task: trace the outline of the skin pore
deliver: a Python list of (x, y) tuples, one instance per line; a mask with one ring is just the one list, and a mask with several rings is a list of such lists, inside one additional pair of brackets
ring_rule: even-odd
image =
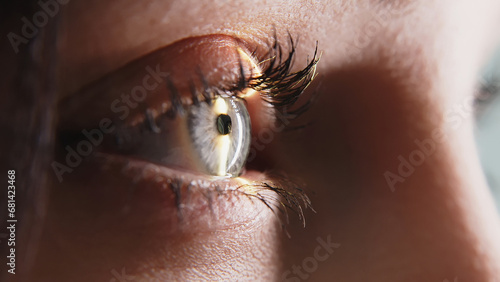
[[(441, 281), (458, 277), (459, 281), (493, 281), (500, 278), (500, 224), (477, 158), (472, 132), (473, 115), (461, 112), (458, 122), (450, 111), (464, 104), (474, 92), (478, 70), (496, 41), (493, 27), (499, 25), (500, 7), (498, 1), (252, 1), (168, 1), (152, 0), (82, 1), (74, 0), (64, 7), (60, 25), (59, 62), (60, 99), (76, 93), (78, 89), (134, 59), (186, 37), (220, 33), (259, 43), (271, 38), (274, 27), (280, 42), (286, 42), (287, 31), (299, 40), (295, 62), (296, 69), (304, 67), (313, 54), (317, 40), (322, 54), (315, 83), (307, 91), (318, 90), (318, 100), (303, 118), (312, 124), (296, 132), (279, 134), (260, 152), (273, 169), (283, 170), (304, 182), (316, 213), (306, 210), (306, 228), (293, 218), (288, 228), (290, 240), (280, 228), (272, 212), (263, 206), (250, 204), (244, 199), (229, 199), (230, 205), (220, 201), (215, 212), (221, 222), (235, 220), (222, 211), (227, 210), (242, 224), (221, 224), (224, 228), (209, 232), (196, 221), (179, 233), (169, 230), (171, 209), (162, 207), (172, 199), (155, 186), (144, 187), (131, 207), (136, 213), (123, 214), (120, 210), (129, 199), (127, 179), (120, 178), (120, 169), (112, 165), (96, 174), (83, 165), (59, 185), (55, 180), (51, 190), (46, 224), (32, 275), (32, 281), (111, 281), (113, 268), (119, 272), (123, 268), (138, 281), (179, 280), (203, 280), (262, 281), (288, 279), (292, 281)], [(401, 155), (406, 161), (425, 139), (431, 151), (410, 175), (390, 185), (385, 172), (398, 173)], [(303, 266), (308, 257), (313, 257), (319, 238), (340, 244), (326, 259), (318, 260), (314, 272)], [(444, 132), (442, 138), (433, 138), (435, 131)]]

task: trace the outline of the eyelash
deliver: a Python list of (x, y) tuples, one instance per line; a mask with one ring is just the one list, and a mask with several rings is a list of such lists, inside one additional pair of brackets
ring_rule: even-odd
[[(243, 90), (250, 88), (258, 92), (263, 100), (290, 120), (296, 118), (306, 111), (310, 104), (310, 99), (300, 105), (296, 105), (299, 98), (315, 76), (316, 66), (319, 60), (316, 46), (313, 57), (304, 68), (296, 72), (291, 72), (296, 51), (294, 39), (289, 35), (289, 53), (284, 57), (282, 48), (275, 35), (267, 53), (260, 58), (256, 58), (255, 51), (251, 55), (263, 71), (257, 76), (247, 76), (240, 60), (240, 79), (236, 84), (225, 89), (218, 87), (209, 86), (202, 73), (198, 71), (202, 92), (198, 92), (194, 83), (191, 84), (191, 101), (181, 101), (179, 92), (173, 83), (167, 78), (166, 82), (171, 94), (171, 106), (160, 113), (154, 112), (148, 109), (144, 114), (142, 122), (137, 123), (131, 127), (117, 125), (116, 145), (120, 151), (121, 145), (119, 139), (125, 140), (136, 137), (140, 138), (141, 133), (145, 130), (158, 133), (157, 120), (163, 116), (172, 119), (185, 113), (187, 107), (199, 103), (210, 103), (219, 95), (233, 96), (245, 100), (241, 94)], [(304, 209), (311, 208), (311, 203), (304, 191), (284, 174), (272, 174), (266, 173), (266, 179), (274, 180), (241, 185), (235, 189), (224, 189), (218, 185), (216, 181), (210, 181), (209, 185), (194, 185), (181, 177), (171, 177), (166, 184), (174, 192), (178, 218), (182, 218), (182, 208), (181, 199), (185, 199), (182, 191), (197, 188), (206, 198), (210, 206), (213, 193), (217, 196), (242, 196), (260, 201), (277, 215), (285, 231), (285, 223), (289, 223), (288, 210), (296, 213), (305, 226)], [(101, 156), (106, 159), (105, 154), (97, 153), (97, 157)], [(273, 191), (272, 196), (262, 191)], [(147, 179), (146, 174), (138, 176)], [(293, 110), (286, 109), (293, 106)]]
[[(274, 42), (267, 55), (268, 59), (261, 62), (263, 63), (267, 62), (268, 66), (264, 68), (262, 75), (254, 79), (249, 83), (249, 87), (264, 94), (261, 98), (276, 109), (281, 110), (287, 107), (295, 104), (304, 91), (310, 84), (315, 77), (316, 66), (320, 59), (317, 55), (317, 41), (313, 57), (306, 66), (302, 70), (292, 73), (291, 70), (296, 49), (293, 39), (289, 33), (289, 45), (290, 50), (286, 59), (282, 61), (282, 49), (275, 36)], [(304, 113), (310, 103), (306, 102), (298, 107), (292, 114)]]
[[(317, 41), (312, 59), (307, 63), (306, 67), (296, 72), (291, 71), (296, 50), (292, 36), (288, 34), (290, 52), (284, 60), (283, 55), (283, 49), (274, 34), (273, 41), (263, 59), (257, 61), (262, 70), (261, 75), (247, 79), (240, 61), (240, 79), (237, 85), (228, 91), (222, 90), (211, 91), (201, 73), (199, 74), (204, 87), (203, 96), (208, 103), (216, 97), (209, 95), (219, 91), (223, 93), (233, 93), (237, 98), (245, 99), (237, 94), (248, 88), (261, 93), (261, 98), (275, 109), (291, 119), (297, 118), (307, 110), (311, 104), (310, 99), (300, 105), (295, 105), (299, 98), (315, 77), (316, 73), (316, 66), (319, 61)], [(296, 180), (291, 180), (289, 176), (281, 173), (272, 175), (265, 175), (273, 179), (278, 179), (277, 183), (263, 181), (257, 184), (244, 184), (233, 190), (223, 190), (215, 184), (215, 188), (207, 191), (215, 190), (221, 196), (228, 193), (236, 194), (260, 201), (267, 207), (273, 211), (280, 220), (282, 228), (288, 236), (290, 236), (286, 229), (286, 225), (289, 221), (288, 209), (297, 214), (301, 223), (305, 226), (304, 210), (308, 208), (314, 211), (309, 198), (299, 186)], [(182, 179), (175, 179), (171, 188), (175, 195), (178, 213), (181, 214), (181, 207), (178, 199), (182, 190), (179, 185), (183, 185)], [(193, 103), (199, 102), (194, 90), (192, 90)], [(272, 196), (259, 193), (266, 190), (274, 192)], [(258, 191), (252, 194), (245, 192), (247, 186), (253, 191)], [(286, 111), (287, 107), (296, 106), (294, 110)], [(205, 195), (210, 202), (211, 195)], [(181, 103), (177, 103), (178, 107), (182, 107)], [(175, 111), (183, 111), (182, 108)], [(255, 57), (255, 52), (251, 55)]]
[[(262, 69), (261, 75), (247, 79), (240, 60), (240, 79), (236, 85), (227, 89), (223, 89), (216, 87), (210, 87), (206, 81), (204, 75), (198, 70), (198, 75), (203, 89), (202, 93), (203, 100), (200, 99), (194, 83), (191, 84), (191, 95), (192, 100), (188, 103), (183, 103), (180, 98), (179, 92), (173, 83), (167, 79), (167, 83), (171, 93), (172, 106), (166, 110), (166, 114), (173, 119), (177, 113), (183, 113), (186, 107), (202, 102), (210, 103), (215, 99), (217, 95), (226, 95), (244, 99), (240, 94), (244, 90), (249, 88), (261, 93), (261, 98), (276, 110), (282, 112), (292, 119), (296, 118), (306, 111), (310, 105), (310, 100), (298, 106), (295, 104), (306, 88), (308, 87), (315, 77), (317, 64), (320, 58), (318, 55), (318, 42), (316, 45), (313, 57), (304, 68), (296, 72), (292, 72), (293, 63), (296, 50), (295, 42), (290, 34), (288, 36), (290, 50), (285, 60), (283, 57), (283, 49), (277, 39), (275, 34), (267, 52), (262, 59), (257, 58), (258, 64)], [(145, 122), (150, 123), (152, 121), (150, 113), (146, 113), (146, 117)], [(296, 106), (295, 110), (287, 111), (283, 111), (291, 106)], [(154, 124), (148, 124), (148, 127), (154, 127)], [(255, 58), (255, 51), (250, 55)]]

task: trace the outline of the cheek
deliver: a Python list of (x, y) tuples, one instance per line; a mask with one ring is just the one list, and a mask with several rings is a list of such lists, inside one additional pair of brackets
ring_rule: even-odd
[[(214, 197), (211, 205), (207, 207), (207, 198), (195, 192), (181, 199), (182, 215), (175, 206), (175, 197), (157, 185), (139, 180), (134, 182), (126, 176), (118, 177), (120, 171), (113, 171), (113, 166), (102, 172), (98, 179), (94, 179), (97, 165), (87, 164), (82, 165), (64, 180), (63, 184), (53, 184), (51, 188), (50, 208), (45, 221), (46, 227), (40, 242), (39, 251), (32, 276), (41, 281), (109, 281), (117, 270), (119, 274), (123, 268), (125, 273), (140, 281), (154, 278), (168, 281), (205, 280), (273, 280), (279, 269), (279, 256), (277, 238), (282, 232), (275, 216), (269, 209), (261, 208), (257, 209), (258, 203), (239, 198)], [(139, 173), (128, 172), (134, 175)]]
[[(298, 226), (291, 232), (300, 238), (285, 243), (287, 265), (301, 265), (316, 247), (316, 237), (329, 235), (342, 246), (331, 259), (319, 266), (315, 273), (306, 273), (312, 279), (323, 280), (335, 273), (338, 280), (348, 280), (360, 275), (358, 271), (348, 267), (367, 268), (371, 274), (394, 273), (394, 280), (405, 271), (393, 271), (386, 265), (405, 265), (404, 269), (426, 274), (436, 280), (452, 275), (472, 279), (486, 280), (497, 268), (491, 266), (491, 261), (497, 262), (498, 244), (492, 235), (499, 230), (490, 218), (495, 212), (488, 195), (477, 159), (472, 137), (472, 116), (463, 117), (459, 124), (455, 119), (443, 118), (445, 111), (469, 100), (474, 80), (475, 61), (480, 55), (477, 51), (464, 61), (460, 57), (469, 54), (449, 41), (452, 30), (422, 37), (416, 34), (400, 34), (400, 40), (420, 41), (413, 46), (404, 47), (386, 38), (387, 42), (373, 42), (359, 58), (362, 62), (346, 63), (344, 67), (322, 71), (319, 102), (314, 105), (307, 116), (313, 123), (294, 137), (283, 136), (274, 157), (279, 167), (303, 179), (315, 193), (311, 197), (317, 215), (308, 217), (308, 232), (302, 232)], [(470, 271), (470, 256), (482, 262), (482, 266)], [(296, 246), (298, 241), (305, 242), (300, 247)], [(367, 274), (368, 280), (376, 276)], [(443, 53), (436, 52), (436, 45)], [(372, 52), (379, 52), (374, 59)], [(445, 273), (451, 269), (453, 274)]]

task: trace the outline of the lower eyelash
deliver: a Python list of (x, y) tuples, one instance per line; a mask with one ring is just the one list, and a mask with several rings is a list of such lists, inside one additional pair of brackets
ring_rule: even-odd
[[(215, 196), (222, 197), (227, 197), (232, 195), (245, 197), (251, 200), (255, 199), (262, 203), (273, 212), (280, 222), (283, 230), (290, 236), (285, 227), (289, 222), (288, 210), (297, 214), (304, 227), (305, 227), (305, 221), (304, 210), (309, 209), (314, 210), (309, 199), (303, 190), (291, 182), (284, 176), (280, 179), (275, 177), (273, 181), (266, 181), (249, 184), (244, 184), (234, 189), (223, 189), (217, 186), (217, 184), (211, 183), (215, 186), (210, 189), (200, 190), (208, 193), (202, 193), (206, 198), (211, 208), (213, 193), (215, 191)], [(182, 189), (179, 187), (183, 184), (181, 179), (176, 179), (172, 182), (176, 184), (170, 187), (175, 194), (180, 198)], [(176, 199), (178, 212), (182, 218), (182, 207), (179, 200)], [(289, 185), (280, 185), (275, 182), (287, 182)], [(269, 191), (274, 193), (265, 194), (264, 191)], [(197, 187), (193, 185), (192, 187)]]
[[(272, 211), (281, 224), (283, 231), (290, 236), (285, 227), (289, 222), (289, 211), (296, 213), (305, 227), (304, 211), (308, 208), (315, 212), (311, 205), (311, 201), (300, 186), (298, 181), (283, 173), (273, 172), (267, 172), (261, 177), (265, 180), (235, 185), (228, 182), (221, 182), (210, 178), (193, 180), (186, 177), (160, 174), (160, 167), (154, 164), (149, 164), (129, 162), (127, 157), (113, 156), (106, 153), (96, 152), (90, 160), (89, 164), (106, 174), (108, 170), (113, 171), (119, 166), (120, 172), (125, 178), (132, 176), (130, 182), (138, 186), (160, 184), (162, 188), (171, 190), (173, 195), (177, 220), (189, 226), (189, 221), (183, 217), (191, 209), (196, 209), (198, 205), (207, 205), (212, 216), (214, 216), (213, 205), (216, 201), (215, 197), (221, 197), (227, 200), (233, 197), (244, 197), (252, 201), (260, 202)], [(195, 195), (200, 195), (205, 199), (203, 203), (197, 202), (193, 203), (191, 198)], [(132, 195), (135, 190), (129, 190)]]
[[(290, 234), (286, 230), (286, 226), (289, 222), (288, 210), (289, 210), (297, 214), (304, 227), (305, 227), (305, 221), (304, 210), (308, 208), (315, 212), (308, 197), (305, 192), (285, 175), (270, 177), (275, 181), (266, 181), (256, 184), (248, 184), (249, 187), (242, 186), (242, 188), (248, 188), (256, 191), (256, 193), (242, 193), (249, 198), (254, 198), (262, 202), (267, 207), (273, 211), (280, 221), (282, 228), (290, 238)], [(260, 191), (272, 191), (274, 196), (268, 196), (259, 192)]]
[[(156, 179), (165, 184), (171, 190), (175, 196), (175, 200), (177, 216), (181, 222), (183, 219), (183, 209), (188, 208), (183, 202), (183, 200), (189, 202), (190, 190), (195, 189), (204, 196), (212, 212), (213, 197), (245, 197), (251, 200), (257, 200), (263, 204), (272, 211), (278, 219), (285, 234), (290, 236), (285, 227), (289, 222), (289, 210), (297, 215), (305, 228), (305, 220), (304, 211), (309, 208), (314, 212), (311, 202), (304, 190), (299, 187), (297, 180), (292, 180), (287, 174), (280, 172), (268, 172), (264, 174), (266, 180), (243, 184), (234, 188), (228, 189), (216, 181), (211, 180), (201, 181), (187, 181), (180, 177), (172, 177), (165, 181), (165, 179)], [(143, 168), (143, 173), (133, 180), (137, 182), (142, 180), (149, 181), (153, 180), (154, 174), (146, 172), (147, 168)], [(95, 157), (104, 159), (109, 165), (109, 160), (105, 154), (98, 153)], [(125, 167), (122, 173), (127, 174), (127, 168)]]

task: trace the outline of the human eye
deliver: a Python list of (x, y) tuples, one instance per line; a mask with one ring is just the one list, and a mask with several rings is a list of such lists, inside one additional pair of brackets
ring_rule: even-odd
[[(234, 215), (245, 211), (249, 217), (256, 217), (261, 208), (269, 208), (279, 214), (286, 214), (287, 209), (296, 210), (303, 221), (302, 208), (311, 206), (309, 200), (301, 188), (282, 174), (273, 173), (261, 162), (251, 164), (252, 169), (246, 169), (247, 158), (254, 158), (258, 150), (252, 147), (252, 136), (262, 128), (280, 122), (275, 114), (286, 114), (290, 119), (306, 111), (308, 102), (297, 103), (301, 95), (314, 78), (318, 57), (316, 51), (303, 69), (292, 71), (295, 46), (290, 35), (286, 53), (274, 36), (269, 44), (264, 46), (228, 35), (214, 34), (182, 39), (129, 63), (99, 80), (84, 87), (77, 93), (61, 101), (59, 123), (59, 162), (52, 164), (55, 174), (59, 180), (84, 183), (88, 186), (105, 186), (100, 192), (120, 193), (123, 206), (139, 209), (144, 201), (168, 214), (169, 233), (195, 226), (200, 230), (220, 228), (234, 223)], [(136, 197), (133, 205), (122, 197), (130, 192)]]

